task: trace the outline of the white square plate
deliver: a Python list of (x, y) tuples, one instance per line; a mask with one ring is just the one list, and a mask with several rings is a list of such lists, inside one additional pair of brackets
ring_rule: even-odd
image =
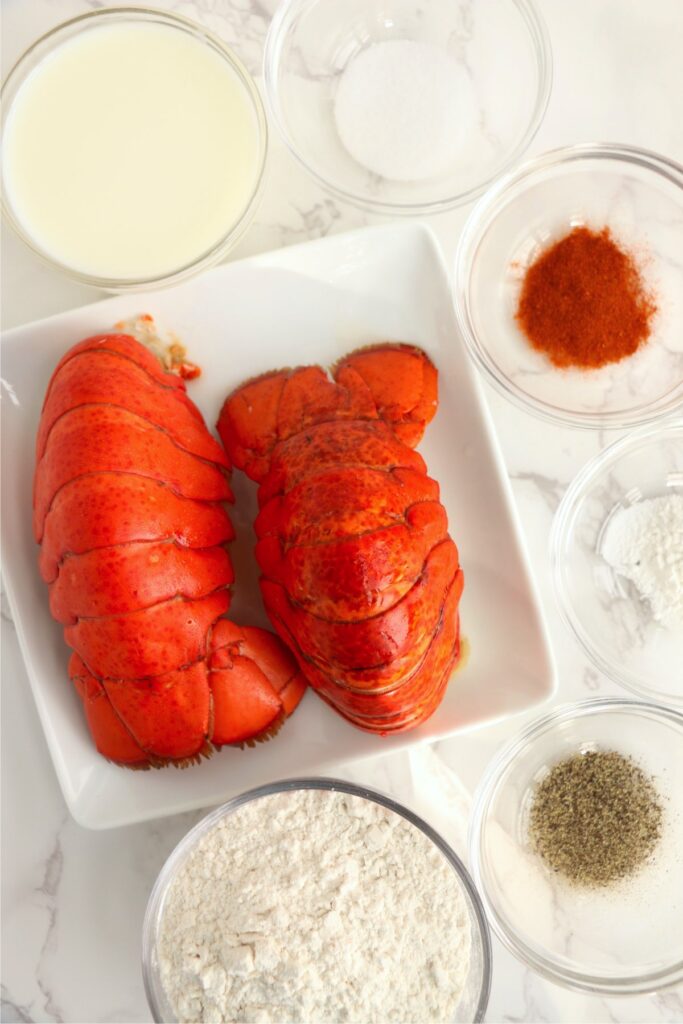
[[(338, 764), (437, 739), (521, 711), (549, 697), (555, 686), (555, 672), (544, 622), (522, 543), (509, 487), (477, 379), (457, 334), (444, 264), (432, 234), (420, 225), (397, 225), (355, 232), (223, 266), (171, 290), (115, 297), (11, 331), (3, 338), (3, 378), (12, 390), (2, 401), (4, 487), (2, 495), (2, 534), (6, 588), (34, 696), (66, 802), (77, 822), (92, 829), (117, 826), (220, 802), (242, 790), (280, 777), (331, 772)], [(420, 450), (439, 483), (466, 576), (461, 626), (472, 650), (463, 668), (454, 675), (443, 704), (425, 726), (388, 739), (362, 733), (337, 716), (311, 692), (275, 740), (248, 750), (226, 749), (192, 769), (134, 772), (109, 764), (97, 754), (88, 734), (79, 700), (66, 676), (68, 653), (60, 628), (49, 614), (46, 588), (39, 577), (30, 513), (35, 434), (44, 392), (55, 364), (68, 347), (85, 336), (110, 329), (117, 320), (151, 312), (161, 328), (176, 331), (204, 373), (188, 390), (212, 426), (227, 392), (248, 377), (276, 367), (308, 362), (328, 365), (357, 345), (387, 339), (415, 342), (429, 352), (439, 369), (441, 403)], [(256, 507), (253, 484), (235, 473), (237, 540), (232, 550), (238, 580), (232, 613), (238, 621), (267, 625), (259, 600), (251, 523)], [(5, 688), (23, 684), (21, 679), (5, 679)]]

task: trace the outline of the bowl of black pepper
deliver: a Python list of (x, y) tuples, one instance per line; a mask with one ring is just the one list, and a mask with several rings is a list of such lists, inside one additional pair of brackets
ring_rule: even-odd
[(470, 856), (474, 878), (494, 931), (512, 953), (543, 976), (569, 988), (610, 995), (652, 992), (683, 982), (683, 716), (678, 710), (643, 701), (599, 698), (560, 707), (532, 723), (500, 751), (477, 788), (470, 830)]

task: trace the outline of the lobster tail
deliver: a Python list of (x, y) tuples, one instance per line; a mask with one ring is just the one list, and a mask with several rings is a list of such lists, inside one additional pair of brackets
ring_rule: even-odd
[(65, 639), (74, 651), (68, 668), (98, 750), (113, 761), (133, 767), (191, 764), (224, 743), (243, 743), (268, 736), (297, 705), (305, 685), (294, 660), (273, 634), (258, 629), (237, 627), (224, 618), (229, 609), (233, 571), (226, 545), (235, 535), (223, 503), (233, 500), (229, 484), (230, 462), (186, 394), (183, 380), (164, 370), (158, 358), (131, 335), (113, 334), (91, 337), (73, 347), (58, 364), (47, 391), (36, 443), (37, 461), (34, 482), (34, 532), (41, 545), (40, 569), (50, 588), (50, 611), (64, 627)]
[(261, 588), (266, 609), (279, 635), (290, 645), (306, 678), (323, 698), (359, 728), (385, 733), (414, 727), (426, 719), (440, 702), (460, 649), (458, 607), (463, 581), (457, 548), (448, 534), (446, 514), (440, 502), (438, 485), (427, 475), (424, 461), (413, 449), (437, 409), (437, 372), (425, 354), (414, 346), (390, 343), (358, 350), (338, 362), (331, 380), (319, 366), (280, 371), (246, 383), (226, 399), (217, 427), (230, 457), (260, 484), (256, 555), (262, 572)]

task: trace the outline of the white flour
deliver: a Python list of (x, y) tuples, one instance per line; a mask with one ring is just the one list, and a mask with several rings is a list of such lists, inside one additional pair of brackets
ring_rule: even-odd
[(683, 494), (670, 494), (665, 496), (645, 500), (618, 511), (609, 523), (603, 540), (601, 552), (606, 561), (619, 573), (633, 582), (643, 599), (649, 602), (654, 618), (670, 629), (683, 629)]
[(457, 876), (431, 841), (407, 821), (381, 806), (348, 794), (306, 790), (272, 795), (246, 805), (208, 832), (185, 862), (169, 891), (161, 928), (159, 954), (162, 983), (180, 1022), (364, 1022), (446, 1022), (452, 1019), (466, 980), (470, 955), (470, 928), (467, 905)]

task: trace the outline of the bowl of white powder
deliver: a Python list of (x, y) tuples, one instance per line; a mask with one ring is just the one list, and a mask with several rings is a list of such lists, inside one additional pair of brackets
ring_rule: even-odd
[(236, 797), (207, 816), (184, 837), (167, 860), (150, 895), (143, 929), (143, 973), (149, 1003), (155, 1022), (314, 1022), (322, 1024), (361, 1020), (369, 1024), (427, 1021), (470, 1022), (483, 1020), (489, 994), (491, 971), (490, 937), (482, 905), (465, 867), (444, 840), (420, 818), (382, 794), (340, 781), (322, 778), (289, 780), (263, 786)]
[(645, 426), (613, 443), (585, 465), (566, 492), (556, 514), (551, 537), (551, 555), (556, 593), (564, 620), (598, 668), (616, 682), (634, 692), (673, 705), (683, 705), (683, 420), (679, 418), (658, 426)]
[(488, 0), (480, 5), (443, 0), (283, 0), (273, 19), (265, 47), (264, 70), (266, 94), (272, 118), (290, 152), (332, 194), (361, 207), (394, 215), (435, 213), (471, 201), (519, 159), (540, 126), (549, 98), (552, 76), (549, 37), (532, 0)]

